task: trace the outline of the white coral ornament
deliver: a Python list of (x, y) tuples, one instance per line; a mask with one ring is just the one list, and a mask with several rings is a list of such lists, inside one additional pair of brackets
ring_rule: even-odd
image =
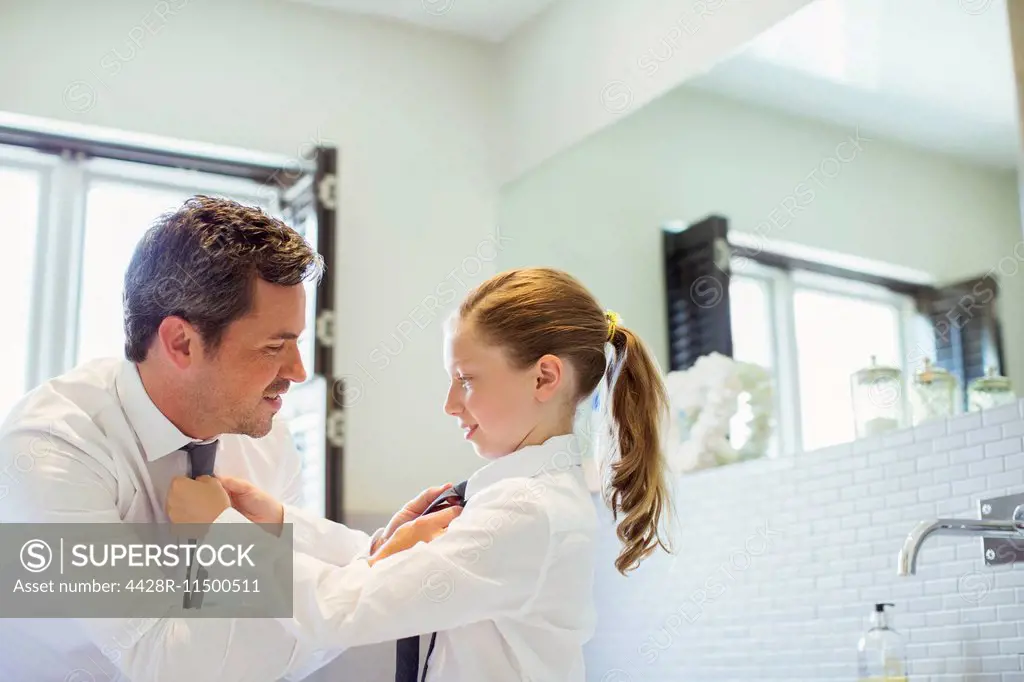
[[(689, 370), (668, 373), (666, 383), (673, 417), (669, 429), (669, 463), (676, 472), (689, 472), (758, 457), (765, 455), (772, 430), (773, 394), (770, 375), (767, 370), (753, 363), (738, 362), (724, 355), (713, 353), (698, 359)], [(730, 442), (730, 422), (739, 410), (740, 398), (748, 394), (752, 417), (749, 423), (750, 433), (742, 447), (738, 449)]]

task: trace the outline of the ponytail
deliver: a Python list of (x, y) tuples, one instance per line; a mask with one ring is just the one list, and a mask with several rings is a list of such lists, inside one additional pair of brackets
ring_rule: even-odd
[[(611, 433), (617, 437), (620, 459), (612, 464), (605, 498), (616, 519), (623, 515), (616, 532), (623, 546), (615, 567), (625, 575), (658, 547), (670, 552), (658, 531), (662, 521), (668, 515), (669, 495), (661, 438), (662, 420), (668, 413), (667, 391), (656, 363), (638, 336), (621, 325), (617, 313), (603, 310), (590, 292), (575, 278), (565, 272), (550, 268), (521, 268), (497, 274), (471, 291), (459, 307), (460, 318), (471, 322), (484, 339), (505, 350), (514, 366), (527, 369), (545, 354), (557, 355), (572, 364), (578, 376), (578, 401), (590, 396), (602, 380), (612, 382), (611, 372), (619, 372), (609, 397), (605, 397), (602, 409), (610, 408)], [(605, 352), (610, 341), (620, 361), (608, 368)]]
[(617, 536), (624, 546), (616, 560), (616, 567), (622, 575), (633, 570), (658, 547), (670, 552), (660, 533), (662, 519), (668, 512), (669, 497), (661, 436), (664, 418), (668, 412), (668, 398), (657, 365), (639, 337), (627, 328), (614, 325), (611, 341), (622, 364), (611, 396), (611, 413), (618, 438), (620, 458), (611, 465), (608, 503), (616, 520), (621, 512), (623, 518), (617, 527)]

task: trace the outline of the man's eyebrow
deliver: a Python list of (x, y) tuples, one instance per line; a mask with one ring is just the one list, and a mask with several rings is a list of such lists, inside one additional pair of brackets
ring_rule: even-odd
[(275, 340), (287, 340), (298, 339), (299, 335), (291, 332), (283, 331), (275, 334), (270, 337), (270, 339)]

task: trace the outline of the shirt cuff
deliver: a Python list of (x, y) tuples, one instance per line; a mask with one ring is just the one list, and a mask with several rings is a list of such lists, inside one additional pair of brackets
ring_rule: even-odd
[(374, 547), (383, 535), (385, 529), (383, 527), (377, 529), (370, 538), (368, 545), (363, 553), (358, 554), (356, 557), (357, 560), (364, 560), (369, 558), (373, 553)]

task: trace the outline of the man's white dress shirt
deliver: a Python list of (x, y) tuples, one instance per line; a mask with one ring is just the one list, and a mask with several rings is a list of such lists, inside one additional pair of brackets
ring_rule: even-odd
[[(221, 435), (215, 473), (245, 478), (286, 503), (285, 523), (293, 523), (294, 553), (293, 617), (274, 619), (0, 619), (0, 680), (43, 682), (251, 682), (302, 678), (345, 648), (439, 631), (427, 678), (433, 682), (583, 682), (583, 645), (593, 634), (595, 619), (592, 597), (597, 516), (580, 467), (580, 444), (573, 436), (560, 436), (489, 463), (468, 480), (466, 508), (442, 536), (369, 566), (364, 556), (371, 540), (365, 534), (301, 511), (300, 463), (285, 426), (279, 422), (265, 439)], [(161, 414), (146, 393), (133, 362), (98, 359), (42, 385), (17, 404), (0, 430), (0, 522), (166, 522), (164, 499), (172, 477), (187, 474), (187, 456), (179, 449), (191, 441)], [(234, 509), (227, 509), (217, 522), (249, 522)]]
[(582, 476), (580, 442), (569, 435), (551, 438), (542, 445), (526, 448), (489, 463), (470, 478), (466, 488), (467, 506), (442, 536), (376, 563), (372, 568), (361, 559), (340, 570), (299, 555), (294, 558), (294, 618), (281, 620), (302, 640), (324, 648), (346, 647), (439, 630), (426, 679), (435, 682), (583, 682), (584, 676), (583, 644), (592, 636), (596, 618), (593, 603), (595, 540), (598, 523), (595, 506)]
[[(190, 441), (150, 401), (133, 362), (114, 359), (94, 360), (38, 387), (16, 405), (0, 429), (0, 523), (79, 522), (166, 522), (165, 501), (171, 478), (187, 474), (188, 456), (179, 449)], [(340, 647), (328, 652), (302, 641), (273, 619), (170, 618), (166, 619), (0, 619), (0, 681), (25, 682), (248, 682), (299, 679), (340, 653)], [(293, 524), (295, 547), (317, 566), (347, 564), (370, 547), (367, 535), (303, 512), (301, 462), (285, 424), (277, 419), (271, 433), (260, 440), (238, 435), (221, 435), (214, 473), (246, 478), (287, 504), (285, 522)]]

